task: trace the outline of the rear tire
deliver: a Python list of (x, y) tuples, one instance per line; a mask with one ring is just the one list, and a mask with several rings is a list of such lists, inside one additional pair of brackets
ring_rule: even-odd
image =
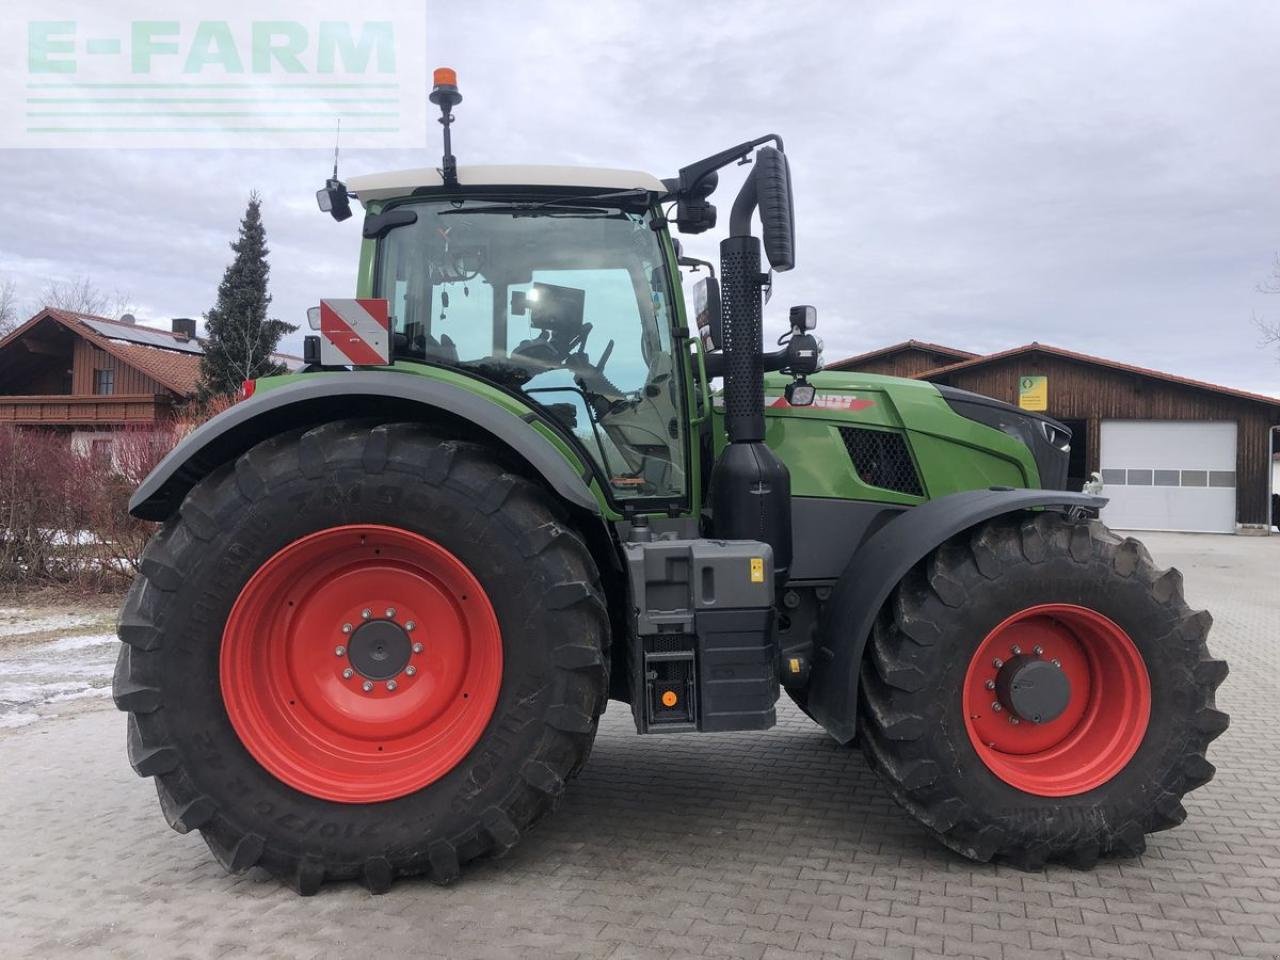
[[(609, 625), (596, 568), (586, 545), (564, 520), (553, 497), (476, 445), (438, 438), (420, 425), (336, 423), (266, 441), (201, 481), (149, 545), (120, 617), (121, 649), (114, 684), (115, 703), (128, 713), (128, 753), (138, 775), (154, 777), (164, 816), (179, 833), (199, 828), (215, 857), (232, 873), (258, 865), (308, 895), (328, 880), (354, 879), (381, 893), (399, 876), (421, 874), (448, 884), (472, 858), (503, 854), (558, 801), (567, 781), (585, 762), (607, 699)], [(254, 574), (305, 538), (333, 538), (335, 530), (385, 530), (408, 546), (430, 540), (486, 593), (500, 636), (500, 682), (477, 720), (471, 715), (474, 745), (404, 775), (376, 754), (355, 758), (337, 788), (315, 788), (292, 774), (269, 736), (243, 734), (249, 716), (275, 731), (270, 691), (284, 679), (254, 675), (276, 669), (302, 688), (295, 659), (254, 660), (263, 644), (280, 643), (279, 630), (252, 623), (237, 641), (247, 663), (227, 673), (226, 649), (234, 634), (227, 621)], [(338, 662), (338, 677), (320, 677), (351, 704), (334, 646), (345, 641), (336, 622), (330, 635), (293, 637), (325, 671)], [(409, 636), (426, 640), (420, 676), (400, 674), (401, 694), (429, 673), (433, 623), (425, 622)], [(369, 703), (390, 704), (383, 678)], [(289, 592), (284, 588), (272, 616), (283, 617)], [(466, 679), (465, 688), (478, 691), (489, 681)]]
[[(1225, 661), (1210, 659), (1205, 640), (1212, 619), (1206, 611), (1192, 612), (1183, 599), (1181, 574), (1157, 569), (1139, 541), (1116, 537), (1098, 521), (1078, 521), (1045, 513), (988, 522), (944, 544), (905, 578), (877, 620), (859, 678), (863, 749), (897, 801), (949, 847), (977, 861), (1004, 860), (1032, 870), (1053, 859), (1087, 867), (1104, 855), (1137, 855), (1145, 849), (1145, 835), (1183, 822), (1183, 795), (1211, 780), (1215, 770), (1205, 757), (1207, 745), (1227, 728), (1228, 717), (1214, 708), (1214, 692), (1228, 672)], [(1072, 732), (1038, 753), (1051, 725), (1023, 721), (1002, 735), (1000, 725), (1010, 723), (1008, 708), (998, 712), (984, 672), (992, 663), (993, 642), (1009, 646), (1008, 626), (1024, 618), (1047, 638), (1043, 646), (1075, 644), (1080, 664), (1102, 663), (1085, 702), (1066, 707), (1058, 718)], [(1132, 702), (1116, 702), (1113, 729), (1108, 730), (1104, 696)], [(1095, 739), (1073, 752), (1071, 745), (1092, 733)], [(1087, 681), (1078, 677), (1073, 697)]]

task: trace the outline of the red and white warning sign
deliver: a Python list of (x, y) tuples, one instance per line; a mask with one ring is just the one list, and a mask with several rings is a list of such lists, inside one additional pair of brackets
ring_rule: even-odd
[(389, 302), (385, 299), (324, 299), (320, 303), (321, 365), (383, 365), (389, 363)]

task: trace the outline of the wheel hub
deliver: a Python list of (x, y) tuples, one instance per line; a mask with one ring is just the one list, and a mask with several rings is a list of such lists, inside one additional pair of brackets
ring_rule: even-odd
[(1146, 732), (1151, 706), (1150, 680), (1141, 652), (1125, 630), (1100, 612), (1076, 604), (1050, 603), (1026, 607), (1000, 621), (973, 650), (961, 697), (965, 727), (978, 758), (998, 779), (1031, 795), (1058, 797), (1081, 794), (1112, 779), (1136, 753)]
[(377, 681), (387, 680), (399, 675), (408, 664), (412, 653), (412, 642), (407, 632), (398, 623), (388, 620), (372, 620), (359, 626), (351, 636), (348, 651), (348, 657), (353, 668), (363, 677)]
[(458, 556), (419, 534), (395, 527), (366, 524), (326, 528), (296, 540), (266, 559), (241, 590), (226, 623), (220, 655), (220, 683), (228, 718), (244, 746), (270, 774), (309, 796), (345, 803), (374, 803), (408, 795), (444, 776), (472, 750), (494, 713), (502, 680), (502, 637), (495, 611), (481, 583)]
[(1071, 684), (1059, 665), (1030, 655), (1019, 655), (1006, 662), (996, 675), (995, 688), (997, 700), (1010, 714), (1023, 720), (1039, 724), (1054, 721), (1065, 711), (1071, 699)]

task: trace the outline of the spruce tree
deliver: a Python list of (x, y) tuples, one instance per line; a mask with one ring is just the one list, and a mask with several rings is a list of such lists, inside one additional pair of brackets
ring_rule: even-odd
[(215, 306), (205, 314), (206, 338), (201, 366), (200, 398), (237, 393), (243, 381), (285, 372), (286, 367), (271, 360), (280, 339), (298, 327), (266, 316), (271, 299), (268, 289), (269, 264), (265, 230), (261, 215), (261, 196), (255, 192), (250, 195), (237, 240), (230, 244), (234, 256), (220, 283)]

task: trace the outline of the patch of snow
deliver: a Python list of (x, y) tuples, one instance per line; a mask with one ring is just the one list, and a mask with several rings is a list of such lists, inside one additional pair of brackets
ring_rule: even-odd
[(115, 633), (68, 637), (41, 645), (40, 649), (45, 650), (59, 652), (76, 650), (119, 642)]
[[(115, 634), (99, 633), (62, 637), (41, 643), (9, 645), (0, 650), (0, 728), (25, 725), (52, 713), (47, 707), (72, 701), (107, 697), (118, 649)], [(74, 619), (70, 617), (44, 619)]]
[[(38, 617), (23, 620), (18, 619), (0, 623), (0, 637), (14, 636), (80, 627), (93, 623), (96, 618), (92, 616), (67, 614)], [(19, 615), (22, 611), (15, 611)]]
[(108, 684), (97, 686), (88, 686), (75, 691), (71, 691), (54, 695), (46, 698), (45, 703), (58, 703), (89, 698), (93, 698), (111, 695), (111, 688)]

